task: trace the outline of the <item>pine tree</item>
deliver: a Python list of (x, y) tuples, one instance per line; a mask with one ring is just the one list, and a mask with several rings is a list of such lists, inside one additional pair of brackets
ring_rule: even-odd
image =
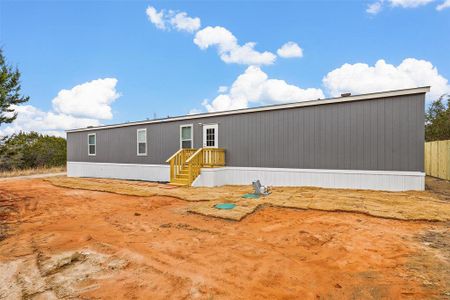
[(29, 97), (21, 95), (21, 91), (20, 78), (21, 74), (17, 68), (13, 68), (7, 64), (5, 59), (3, 55), (3, 51), (4, 50), (0, 49), (0, 125), (3, 123), (10, 123), (14, 121), (17, 117), (17, 113), (14, 109), (14, 105), (17, 105), (28, 101)]

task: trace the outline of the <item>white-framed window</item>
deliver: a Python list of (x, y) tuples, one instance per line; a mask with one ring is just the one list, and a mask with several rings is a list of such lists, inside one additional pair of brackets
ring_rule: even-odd
[(184, 148), (182, 149), (189, 148), (193, 148), (193, 124), (186, 124), (180, 126), (180, 148)]
[(144, 129), (137, 129), (137, 155), (139, 156), (143, 156), (147, 155), (147, 129), (143, 128)]
[(95, 156), (96, 154), (96, 134), (94, 133), (90, 133), (92, 134), (88, 134), (88, 155), (91, 156)]

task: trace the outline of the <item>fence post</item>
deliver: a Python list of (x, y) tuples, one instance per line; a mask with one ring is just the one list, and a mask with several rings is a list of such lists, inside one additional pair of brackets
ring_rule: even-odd
[(192, 176), (193, 178), (192, 173), (192, 162), (188, 164), (188, 172), (189, 176), (188, 174), (189, 185), (191, 185), (192, 181)]
[(174, 170), (174, 160), (172, 160), (174, 159), (170, 160), (170, 180), (172, 183), (174, 176), (173, 177)]
[(445, 179), (450, 180), (450, 140), (448, 140), (446, 141), (447, 151), (447, 178)]

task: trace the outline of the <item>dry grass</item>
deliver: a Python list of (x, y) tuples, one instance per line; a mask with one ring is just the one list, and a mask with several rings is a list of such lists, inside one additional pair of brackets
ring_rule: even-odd
[(12, 177), (23, 176), (40, 174), (55, 173), (66, 172), (66, 167), (64, 166), (60, 166), (62, 167), (56, 167), (44, 168), (46, 167), (27, 169), (17, 169), (9, 171), (4, 171), (0, 172), (0, 178)]
[(53, 177), (46, 180), (57, 186), (79, 189), (108, 192), (119, 194), (137, 196), (165, 196), (172, 197), (188, 201), (203, 201), (220, 200), (226, 198), (238, 198), (243, 194), (248, 192), (250, 188), (243, 186), (237, 186), (230, 189), (229, 187), (205, 188), (181, 187), (177, 187), (169, 185), (150, 182), (108, 179), (80, 178), (58, 177)]
[[(238, 221), (242, 220), (244, 217), (252, 213), (263, 203), (257, 202), (259, 200), (249, 200), (235, 201), (227, 199), (223, 201), (216, 200), (212, 201), (202, 202), (192, 204), (188, 207), (188, 211), (192, 213), (196, 213), (201, 215), (220, 218)], [(219, 203), (235, 203), (236, 207), (230, 210), (226, 210), (216, 209), (215, 205)]]
[[(142, 196), (167, 196), (195, 202), (188, 206), (188, 211), (208, 216), (223, 218), (234, 220), (240, 220), (262, 205), (301, 209), (311, 209), (327, 211), (341, 211), (362, 213), (377, 217), (405, 220), (450, 221), (450, 203), (440, 200), (436, 194), (428, 191), (389, 192), (345, 189), (328, 189), (309, 187), (274, 187), (271, 195), (257, 199), (244, 199), (240, 197), (244, 194), (251, 192), (251, 186), (228, 186), (212, 188), (204, 188), (182, 187), (171, 188), (167, 185), (154, 183), (103, 179), (90, 179), (59, 177), (45, 179), (55, 185), (70, 188), (109, 192), (127, 195)], [(215, 209), (214, 205), (220, 202), (236, 203), (237, 207), (231, 210), (223, 210)]]

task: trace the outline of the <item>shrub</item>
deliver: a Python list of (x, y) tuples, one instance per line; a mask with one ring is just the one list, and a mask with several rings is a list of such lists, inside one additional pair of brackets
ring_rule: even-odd
[(26, 133), (20, 132), (22, 133), (15, 134), (2, 140), (0, 147), (0, 170), (3, 171), (18, 169), (24, 169), (46, 167), (62, 166), (66, 164), (66, 141), (64, 138), (44, 135), (34, 132)]

